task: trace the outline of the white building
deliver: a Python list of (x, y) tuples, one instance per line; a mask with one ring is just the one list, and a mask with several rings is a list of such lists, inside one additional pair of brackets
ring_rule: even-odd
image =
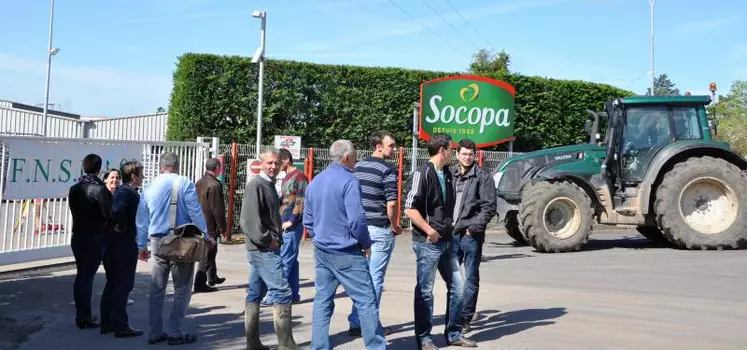
[(47, 131), (46, 135), (42, 135), (44, 127), (43, 112), (41, 108), (31, 106), (14, 102), (0, 100), (0, 135), (41, 136), (64, 138), (83, 138), (121, 140), (154, 141), (165, 141), (166, 137), (168, 113), (160, 113), (120, 117), (97, 117), (87, 118), (70, 113), (48, 110)]

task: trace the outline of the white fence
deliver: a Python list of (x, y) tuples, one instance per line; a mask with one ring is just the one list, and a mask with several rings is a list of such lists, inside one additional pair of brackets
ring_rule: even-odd
[[(68, 256), (72, 254), (69, 246), (72, 225), (67, 198), (49, 198), (33, 200), (8, 200), (3, 197), (0, 203), (0, 265)], [(88, 145), (95, 154), (96, 145), (140, 145), (142, 149), (142, 161), (145, 167), (145, 185), (159, 174), (158, 164), (161, 153), (168, 151), (175, 152), (180, 157), (180, 172), (196, 181), (203, 174), (205, 158), (209, 157), (211, 144), (206, 142), (120, 141), (93, 139), (74, 139), (13, 136), (0, 136), (0, 154), (4, 163), (0, 171), (0, 189), (5, 190), (9, 169), (9, 161), (13, 153), (8, 144), (11, 139), (25, 139), (51, 143), (74, 143)], [(80, 167), (80, 162), (72, 166)]]

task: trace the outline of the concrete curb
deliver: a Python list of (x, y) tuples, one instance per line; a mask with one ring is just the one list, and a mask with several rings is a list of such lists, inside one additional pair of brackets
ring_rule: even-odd
[(75, 267), (75, 263), (74, 258), (70, 257), (65, 258), (49, 259), (17, 264), (15, 264), (0, 266), (0, 280), (5, 280), (41, 274), (74, 269)]

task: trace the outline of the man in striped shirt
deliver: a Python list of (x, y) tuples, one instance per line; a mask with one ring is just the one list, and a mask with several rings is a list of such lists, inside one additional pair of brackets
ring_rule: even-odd
[[(354, 174), (360, 182), (362, 195), (361, 196), (367, 224), (372, 243), (369, 264), (369, 268), (376, 294), (377, 308), (379, 307), (385, 274), (395, 243), (395, 236), (401, 234), (402, 230), (398, 222), (398, 212), (397, 203), (398, 195), (397, 176), (394, 166), (386, 159), (391, 159), (394, 154), (396, 143), (394, 135), (385, 131), (380, 131), (373, 134), (370, 139), (370, 144), (373, 149), (373, 155), (356, 163)], [(354, 306), (348, 318), (350, 327), (349, 336), (361, 336), (361, 330), (357, 310)], [(385, 328), (385, 333), (390, 334), (389, 330)]]

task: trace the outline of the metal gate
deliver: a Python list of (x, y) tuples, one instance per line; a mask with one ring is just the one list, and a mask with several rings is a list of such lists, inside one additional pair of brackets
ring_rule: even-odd
[(24, 139), (45, 142), (87, 144), (93, 148), (97, 145), (139, 145), (142, 149), (140, 161), (144, 164), (145, 186), (160, 173), (158, 165), (162, 153), (168, 151), (175, 152), (180, 158), (180, 173), (196, 181), (203, 175), (205, 159), (210, 156), (211, 143), (207, 142), (121, 141), (86, 139), (75, 139), (5, 136), (0, 136), (0, 153), (3, 165), (0, 169), (0, 189), (2, 193), (0, 204), (0, 265), (71, 256), (72, 252), (69, 246), (72, 225), (67, 198), (53, 198), (18, 200), (9, 200), (4, 197), (10, 157), (13, 151), (7, 143), (12, 139)]

